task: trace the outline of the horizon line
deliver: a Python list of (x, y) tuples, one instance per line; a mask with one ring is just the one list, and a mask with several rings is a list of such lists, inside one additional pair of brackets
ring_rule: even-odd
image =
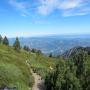
[[(22, 38), (31, 38), (40, 37), (44, 37), (57, 36), (75, 36), (86, 35), (90, 35), (90, 33), (67, 33), (69, 34), (66, 33), (64, 34), (52, 34), (40, 35), (27, 36), (20, 36), (8, 37), (9, 38), (17, 38), (15, 37)], [(4, 36), (5, 36), (5, 35), (4, 34)], [(6, 34), (6, 36), (7, 36), (7, 35)]]

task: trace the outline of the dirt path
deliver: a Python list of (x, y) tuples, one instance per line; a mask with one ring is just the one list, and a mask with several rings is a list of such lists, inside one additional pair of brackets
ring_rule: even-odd
[[(34, 84), (32, 88), (32, 90), (46, 90), (45, 87), (44, 80), (42, 80), (40, 76), (33, 72), (32, 68), (31, 71), (32, 75), (34, 78)], [(26, 60), (26, 63), (29, 67), (30, 65), (30, 63), (29, 65), (28, 60)]]
[(44, 80), (41, 80), (41, 77), (35, 73), (31, 70), (31, 72), (33, 76), (35, 81), (34, 84), (32, 88), (32, 90), (45, 90)]

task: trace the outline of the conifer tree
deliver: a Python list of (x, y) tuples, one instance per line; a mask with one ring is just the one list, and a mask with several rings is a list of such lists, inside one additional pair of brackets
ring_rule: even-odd
[(3, 40), (3, 44), (5, 45), (9, 45), (9, 42), (7, 37), (5, 36)]
[(53, 56), (51, 52), (49, 56), (50, 57), (52, 57)]
[(1, 44), (3, 39), (1, 35), (0, 36), (0, 44)]
[(13, 46), (16, 51), (20, 51), (21, 48), (20, 43), (18, 37), (16, 37), (16, 39), (13, 45)]
[(24, 50), (29, 51), (30, 51), (30, 48), (29, 47), (25, 45), (23, 48)]

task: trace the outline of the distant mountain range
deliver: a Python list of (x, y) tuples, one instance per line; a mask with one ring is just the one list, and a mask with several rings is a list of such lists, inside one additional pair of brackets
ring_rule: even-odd
[[(37, 37), (33, 37), (25, 38), (23, 37), (19, 38), (22, 46), (26, 45), (30, 47), (30, 48), (34, 48), (39, 49), (45, 54), (50, 54), (51, 53), (55, 55), (59, 55), (65, 52), (65, 51), (77, 46), (84, 46), (82, 47), (90, 46), (90, 34), (85, 34), (87, 35), (55, 35), (49, 36)], [(9, 38), (9, 39), (11, 46), (13, 42), (14, 42), (15, 38)]]

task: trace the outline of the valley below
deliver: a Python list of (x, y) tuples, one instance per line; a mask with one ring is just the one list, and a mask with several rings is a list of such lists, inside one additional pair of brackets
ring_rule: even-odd
[[(56, 56), (59, 55), (63, 54), (64, 52), (72, 48), (79, 46), (86, 47), (90, 46), (90, 35), (88, 34), (86, 35), (57, 35), (49, 36), (35, 37), (25, 38), (23, 37), (19, 38), (22, 46), (26, 45), (30, 47), (28, 48), (32, 48), (30, 49), (34, 48), (42, 51), (43, 54), (48, 55), (51, 53)], [(10, 38), (9, 40), (11, 45), (12, 45), (15, 39), (16, 38)]]

